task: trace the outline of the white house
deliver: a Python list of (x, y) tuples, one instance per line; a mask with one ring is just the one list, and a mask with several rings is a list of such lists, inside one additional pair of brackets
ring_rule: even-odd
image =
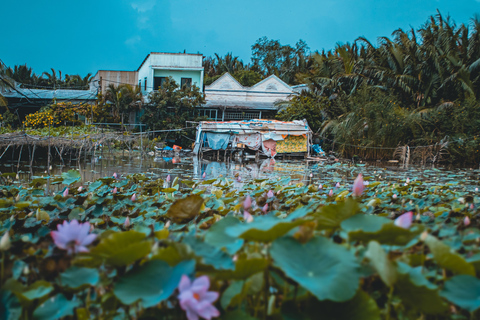
[(251, 87), (244, 87), (232, 76), (228, 73), (226, 73), (210, 85), (205, 87), (206, 105), (199, 107), (201, 115), (207, 116), (211, 120), (219, 120), (223, 121), (232, 120), (263, 119), (275, 116), (278, 107), (276, 103), (284, 101), (288, 101), (290, 97), (294, 92), (293, 88), (291, 87), (275, 75), (270, 76)]
[(174, 79), (177, 84), (190, 86), (195, 84), (203, 93), (203, 87), (204, 69), (202, 65), (203, 58), (202, 54), (172, 53), (167, 53), (153, 52), (148, 54), (138, 69), (138, 84), (142, 89), (143, 93), (145, 94), (158, 89), (166, 78), (171, 77)]

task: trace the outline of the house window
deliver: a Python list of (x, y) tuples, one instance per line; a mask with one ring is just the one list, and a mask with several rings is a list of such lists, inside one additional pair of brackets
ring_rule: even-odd
[(138, 86), (141, 90), (141, 80), (140, 78), (138, 85)]
[(154, 77), (154, 88), (152, 89), (157, 90), (159, 90), (157, 89), (160, 89), (158, 88), (163, 86), (166, 80), (166, 77)]
[(148, 90), (147, 89), (147, 77), (145, 77), (144, 80), (144, 91)]
[(181, 86), (182, 88), (185, 84), (186, 87), (191, 87), (192, 83), (192, 78), (181, 78)]

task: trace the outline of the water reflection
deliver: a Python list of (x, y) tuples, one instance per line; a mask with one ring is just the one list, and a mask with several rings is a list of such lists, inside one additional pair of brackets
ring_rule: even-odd
[[(479, 177), (479, 170), (465, 169), (455, 169), (451, 170), (411, 166), (407, 169), (403, 169), (396, 165), (389, 164), (347, 165), (339, 163), (329, 164), (322, 162), (298, 160), (281, 160), (267, 159), (257, 162), (217, 162), (188, 157), (157, 157), (121, 156), (108, 155), (104, 157), (97, 155), (80, 162), (73, 161), (64, 165), (60, 162), (54, 163), (51, 169), (52, 175), (58, 175), (72, 169), (80, 170), (83, 182), (92, 181), (107, 176), (111, 176), (115, 173), (124, 176), (131, 174), (140, 173), (164, 179), (170, 173), (172, 181), (176, 176), (180, 179), (194, 180), (199, 179), (205, 174), (205, 179), (224, 177), (235, 179), (237, 184), (252, 179), (267, 179), (287, 176), (291, 177), (291, 183), (303, 182), (307, 184), (314, 183), (329, 184), (330, 181), (339, 181), (343, 185), (350, 184), (355, 177), (355, 173), (362, 172), (372, 180), (383, 180), (400, 181), (407, 178), (423, 180), (438, 184), (443, 178), (456, 179), (464, 185), (478, 185)], [(3, 159), (0, 163), (0, 171), (17, 173), (21, 180), (27, 182), (32, 179), (31, 172), (33, 172), (33, 176), (47, 176), (46, 160), (36, 159), (31, 169), (28, 161), (10, 161)]]

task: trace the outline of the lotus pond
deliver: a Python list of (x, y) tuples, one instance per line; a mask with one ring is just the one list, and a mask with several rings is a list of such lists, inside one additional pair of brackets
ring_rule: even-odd
[[(124, 169), (124, 174), (98, 170), (94, 165), (47, 177), (40, 174), (27, 181), (15, 173), (3, 173), (0, 178), (3, 195), (0, 199), (0, 285), (0, 319), (192, 319), (217, 317), (225, 319), (480, 319), (480, 267), (479, 170), (408, 169), (386, 168), (364, 165), (269, 161), (256, 165), (183, 162), (169, 165), (141, 164), (138, 171)], [(360, 173), (364, 176), (361, 195), (351, 186)]]

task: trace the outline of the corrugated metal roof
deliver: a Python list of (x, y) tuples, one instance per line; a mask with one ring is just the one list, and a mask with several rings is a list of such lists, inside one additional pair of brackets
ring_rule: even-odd
[(268, 102), (245, 101), (217, 101), (207, 100), (205, 105), (202, 107), (213, 108), (211, 107), (221, 108), (225, 107), (235, 109), (243, 109), (272, 110), (278, 110), (274, 103)]
[(18, 88), (17, 90), (9, 90), (1, 94), (6, 98), (25, 98), (32, 99), (51, 100), (55, 99), (60, 100), (96, 100), (96, 96), (97, 92), (88, 90), (75, 90), (61, 89), (55, 90), (33, 89)]
[(252, 119), (254, 120), (220, 122), (206, 121), (201, 121), (198, 128), (205, 132), (230, 132), (238, 134), (260, 133), (271, 132), (279, 134), (289, 134), (294, 133), (297, 135), (310, 133), (310, 129), (306, 120), (299, 120), (288, 122), (274, 120)]

